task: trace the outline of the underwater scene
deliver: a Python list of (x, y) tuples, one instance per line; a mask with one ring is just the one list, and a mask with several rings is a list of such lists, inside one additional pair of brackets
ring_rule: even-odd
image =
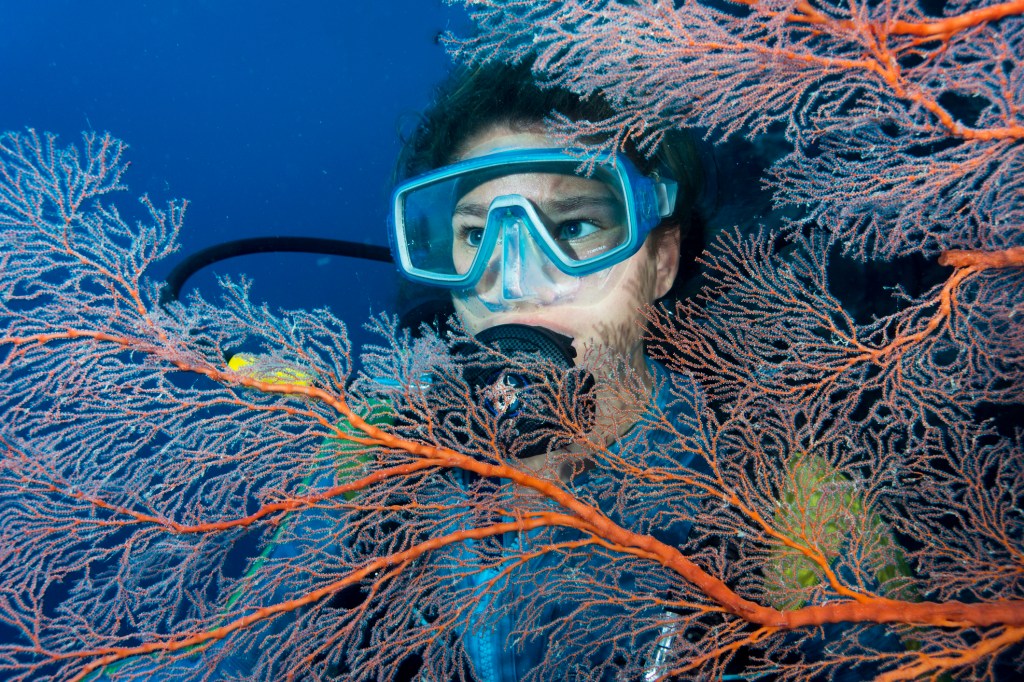
[(1024, 672), (1024, 0), (406, 0), (393, 3), (58, 0), (0, 5), (0, 681), (399, 680), (481, 682), (732, 680), (1021, 680)]

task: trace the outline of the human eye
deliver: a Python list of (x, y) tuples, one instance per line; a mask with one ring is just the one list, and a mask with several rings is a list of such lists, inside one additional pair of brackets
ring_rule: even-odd
[(456, 241), (472, 248), (478, 248), (482, 242), (484, 228), (470, 225), (463, 225), (461, 226), (456, 226), (455, 231)]
[(592, 221), (586, 220), (571, 220), (560, 223), (555, 232), (555, 238), (562, 241), (571, 241), (586, 238), (598, 232), (602, 229), (599, 225)]

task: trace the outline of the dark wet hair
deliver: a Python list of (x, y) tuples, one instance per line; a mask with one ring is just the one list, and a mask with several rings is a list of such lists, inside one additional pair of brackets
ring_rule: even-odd
[[(394, 184), (455, 162), (472, 136), (494, 127), (505, 127), (514, 131), (542, 130), (549, 117), (556, 112), (575, 121), (599, 121), (615, 116), (615, 109), (599, 92), (583, 98), (565, 88), (541, 86), (535, 79), (529, 61), (514, 65), (491, 63), (471, 68), (456, 68), (435, 92), (432, 104), (422, 113), (414, 130), (405, 137), (394, 175)], [(643, 154), (629, 139), (622, 151), (647, 175), (663, 167), (680, 184), (675, 214), (663, 220), (655, 232), (681, 229), (681, 251), (680, 272), (667, 297), (676, 297), (695, 270), (693, 260), (703, 248), (702, 233), (694, 212), (703, 188), (702, 166), (693, 137), (685, 131), (670, 131), (652, 155)], [(597, 143), (602, 140), (586, 140)]]

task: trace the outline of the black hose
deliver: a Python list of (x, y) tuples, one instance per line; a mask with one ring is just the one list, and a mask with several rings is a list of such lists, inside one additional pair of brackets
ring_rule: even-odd
[(394, 263), (389, 249), (385, 247), (327, 238), (284, 236), (268, 236), (242, 239), (221, 243), (193, 253), (172, 269), (161, 292), (160, 301), (161, 305), (177, 300), (186, 281), (199, 270), (214, 263), (235, 257), (259, 253), (282, 252), (296, 252), (343, 256), (387, 263)]

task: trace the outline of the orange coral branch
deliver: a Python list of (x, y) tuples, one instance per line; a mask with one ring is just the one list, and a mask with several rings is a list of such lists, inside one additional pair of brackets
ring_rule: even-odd
[[(875, 597), (864, 601), (805, 607), (795, 611), (783, 612), (756, 604), (739, 596), (721, 580), (704, 571), (674, 548), (666, 545), (650, 536), (637, 534), (621, 528), (596, 509), (579, 501), (553, 481), (545, 480), (506, 465), (484, 463), (450, 449), (412, 442), (381, 430), (365, 421), (351, 409), (343, 398), (313, 386), (270, 383), (205, 366), (191, 365), (183, 361), (172, 361), (181, 370), (201, 374), (221, 383), (240, 384), (268, 393), (303, 395), (328, 404), (346, 417), (353, 427), (365, 433), (381, 445), (431, 459), (443, 465), (464, 469), (488, 478), (503, 478), (541, 493), (576, 516), (559, 515), (559, 525), (589, 532), (619, 546), (621, 551), (654, 560), (675, 572), (729, 611), (751, 622), (768, 626), (789, 628), (833, 622), (851, 621), (894, 622), (947, 625), (1024, 625), (1024, 602), (1004, 602), (1000, 604), (922, 603), (911, 604)], [(69, 332), (68, 339), (82, 336), (124, 344), (125, 340), (102, 333)]]
[(956, 304), (956, 292), (961, 284), (969, 277), (985, 270), (1012, 267), (1024, 267), (1024, 247), (1015, 247), (998, 251), (964, 250), (950, 250), (941, 254), (938, 260), (939, 264), (953, 266), (957, 268), (944, 285), (938, 297), (938, 309), (921, 331), (898, 337), (885, 347), (870, 351), (869, 355), (875, 360), (900, 348), (920, 341), (935, 331), (951, 315)]
[(433, 538), (401, 552), (378, 558), (339, 580), (294, 599), (258, 609), (247, 615), (212, 630), (168, 641), (147, 643), (136, 647), (120, 647), (63, 654), (50, 654), (54, 660), (90, 658), (96, 656), (100, 657), (84, 666), (80, 672), (72, 678), (70, 682), (79, 682), (95, 671), (113, 663), (137, 656), (161, 652), (174, 652), (220, 640), (234, 632), (280, 614), (294, 611), (304, 606), (314, 603), (372, 575), (377, 571), (399, 564), (406, 563), (439, 548), (467, 540), (491, 537), (509, 532), (526, 531), (551, 525), (567, 525), (580, 526), (578, 520), (560, 514), (540, 513), (528, 519), (495, 524), (487, 527), (458, 531), (439, 538)]
[[(922, 92), (908, 88), (894, 55), (884, 48), (886, 36), (907, 35), (941, 38), (986, 22), (1024, 13), (1024, 0), (1015, 0), (1004, 4), (972, 11), (947, 19), (925, 22), (909, 22), (899, 21), (877, 25), (848, 20), (840, 20), (822, 13), (805, 1), (795, 4), (796, 11), (785, 18), (788, 22), (801, 24), (830, 26), (840, 31), (872, 38), (874, 59), (834, 59), (818, 55), (742, 43), (737, 44), (743, 49), (758, 51), (805, 63), (818, 63), (825, 67), (851, 68), (872, 72), (884, 80), (898, 98), (907, 100), (927, 110), (936, 117), (950, 135), (968, 140), (1024, 139), (1024, 126), (1015, 125), (998, 128), (975, 129), (961, 124), (934, 98)], [(760, 5), (759, 0), (732, 0), (738, 4), (754, 7)], [(706, 45), (702, 49), (729, 49), (728, 45)]]
[(120, 515), (129, 517), (131, 521), (117, 522), (94, 520), (80, 522), (98, 525), (126, 525), (138, 523), (157, 525), (173, 533), (184, 534), (206, 533), (251, 526), (260, 520), (276, 514), (289, 513), (309, 508), (319, 503), (361, 490), (390, 478), (407, 476), (415, 472), (436, 467), (442, 464), (440, 460), (422, 459), (410, 463), (376, 471), (364, 477), (312, 494), (294, 497), (265, 505), (250, 515), (230, 520), (195, 524), (183, 524), (165, 518), (139, 512), (123, 506), (113, 505), (100, 498), (71, 490), (64, 489), (52, 484), (40, 484), (47, 490), (63, 494), (71, 498)]
[(996, 653), (1002, 649), (1024, 640), (1024, 627), (1009, 627), (998, 636), (983, 639), (971, 648), (957, 651), (948, 651), (941, 655), (922, 653), (917, 653), (917, 663), (882, 674), (877, 678), (878, 682), (893, 682), (918, 679), (930, 674), (972, 664)]
[(735, 652), (743, 648), (757, 644), (776, 632), (777, 628), (761, 627), (744, 637), (719, 648), (713, 649), (687, 662), (687, 664), (666, 672), (657, 678), (657, 682), (676, 679), (679, 675), (696, 670), (708, 662), (714, 661), (724, 654)]
[[(855, 339), (850, 339), (850, 343), (858, 352), (831, 373), (829, 377), (810, 386), (819, 387), (832, 382), (843, 372), (861, 362), (885, 362), (886, 357), (922, 341), (931, 335), (947, 321), (956, 307), (956, 294), (962, 283), (974, 275), (990, 269), (1024, 267), (1024, 247), (1014, 247), (997, 251), (967, 250), (949, 250), (939, 256), (939, 264), (957, 268), (945, 282), (936, 300), (937, 310), (919, 330), (910, 334), (900, 334), (884, 346), (873, 348)], [(791, 389), (789, 394), (808, 390), (806, 385)]]
[(942, 253), (938, 260), (940, 265), (962, 268), (970, 267), (980, 271), (986, 269), (997, 268), (1024, 267), (1024, 247), (1015, 247), (997, 251), (965, 250), (949, 250)]
[[(894, 622), (950, 626), (1003, 624), (1024, 626), (1024, 601), (1010, 601), (991, 604), (933, 603), (929, 602), (909, 603), (880, 598), (865, 601), (805, 607), (796, 611), (783, 612), (756, 604), (739, 596), (722, 581), (704, 571), (675, 548), (664, 544), (650, 536), (637, 534), (621, 528), (594, 508), (581, 502), (552, 481), (541, 479), (509, 466), (488, 464), (451, 450), (407, 441), (367, 423), (349, 409), (343, 400), (314, 387), (279, 385), (243, 378), (242, 382), (269, 392), (291, 393), (296, 392), (327, 401), (342, 411), (355, 428), (380, 441), (384, 446), (404, 450), (412, 454), (433, 457), (488, 478), (506, 478), (519, 485), (533, 489), (551, 499), (576, 516), (560, 515), (561, 525), (592, 533), (621, 546), (622, 551), (630, 553), (640, 550), (637, 556), (652, 557), (664, 566), (674, 571), (732, 613), (754, 623), (776, 627), (792, 628), (834, 622)], [(216, 379), (222, 372), (200, 367), (201, 372)]]
[(914, 35), (924, 37), (948, 37), (957, 32), (978, 26), (985, 23), (997, 21), (1006, 17), (1024, 14), (1024, 0), (1012, 0), (1012, 1), (968, 11), (962, 14), (931, 21), (917, 22), (896, 21), (886, 26), (887, 32), (891, 34), (908, 35)]
[[(887, 23), (878, 27), (879, 34), (896, 35), (911, 35), (923, 37), (947, 38), (958, 32), (1011, 16), (1024, 14), (1024, 0), (1012, 0), (1000, 4), (968, 11), (961, 14), (935, 20), (915, 22), (901, 20)], [(807, 2), (800, 2), (795, 5), (796, 11), (788, 16), (787, 20), (795, 23), (814, 24), (826, 24), (847, 27), (856, 25), (848, 20), (838, 21), (820, 12)], [(734, 3), (750, 7), (755, 7), (760, 4), (760, 0), (730, 0)]]

